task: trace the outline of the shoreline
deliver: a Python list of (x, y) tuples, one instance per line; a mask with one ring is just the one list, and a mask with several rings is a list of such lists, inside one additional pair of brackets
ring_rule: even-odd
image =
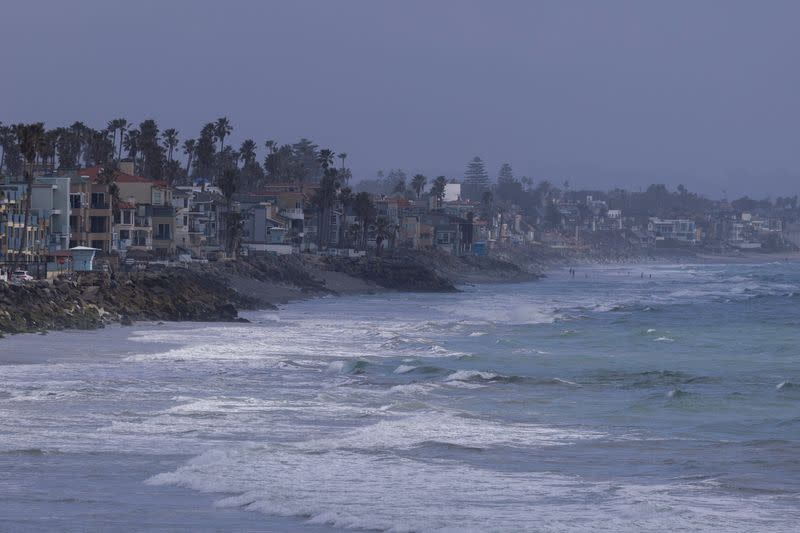
[(45, 333), (50, 331), (99, 329), (111, 324), (130, 325), (134, 322), (246, 322), (238, 313), (249, 310), (277, 310), (279, 305), (328, 296), (369, 295), (404, 292), (455, 292), (461, 286), (531, 282), (546, 276), (548, 272), (574, 266), (669, 264), (753, 264), (777, 262), (800, 262), (800, 252), (721, 254), (700, 253), (627, 256), (568, 256), (557, 254), (516, 253), (503, 251), (494, 257), (454, 257), (441, 254), (411, 254), (355, 260), (304, 255), (223, 262), (178, 269), (111, 276), (101, 273), (83, 273), (74, 279), (32, 283), (20, 286), (0, 284), (0, 336), (24, 333)]

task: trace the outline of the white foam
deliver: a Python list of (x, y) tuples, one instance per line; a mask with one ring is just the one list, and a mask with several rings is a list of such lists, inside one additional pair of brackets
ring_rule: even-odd
[(445, 381), (465, 381), (477, 379), (484, 380), (489, 380), (498, 378), (500, 375), (494, 373), (474, 370), (460, 370), (451, 374), (445, 378)]
[(155, 475), (145, 483), (153, 485), (177, 485), (205, 492), (235, 494), (218, 500), (217, 505), (276, 515), (305, 517), (309, 523), (343, 528), (388, 531), (623, 531), (662, 530), (789, 531), (794, 526), (793, 517), (776, 515), (777, 501), (769, 497), (750, 496), (746, 499), (721, 495), (710, 487), (683, 483), (663, 485), (643, 485), (585, 481), (581, 478), (538, 472), (513, 471), (497, 472), (452, 461), (416, 461), (401, 457), (330, 450), (320, 453), (306, 454), (288, 447), (271, 446), (216, 450), (203, 453), (175, 471)]
[(410, 372), (416, 369), (417, 367), (418, 366), (409, 365), (405, 365), (405, 364), (397, 367), (393, 372), (393, 373), (398, 374), (402, 374)]

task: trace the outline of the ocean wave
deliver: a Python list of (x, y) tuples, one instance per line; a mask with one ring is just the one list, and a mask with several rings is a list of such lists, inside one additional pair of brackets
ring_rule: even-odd
[[(665, 484), (636, 484), (624, 481), (605, 482), (552, 473), (521, 471), (497, 472), (456, 461), (423, 461), (396, 455), (359, 453), (351, 450), (331, 450), (310, 454), (290, 446), (246, 446), (206, 451), (173, 471), (160, 473), (144, 481), (148, 485), (173, 485), (213, 494), (230, 494), (216, 501), (217, 506), (274, 515), (299, 517), (310, 523), (342, 528), (398, 532), (413, 531), (528, 531), (534, 528), (551, 531), (622, 531), (661, 530), (790, 531), (795, 524), (792, 516), (781, 516), (783, 495), (761, 494), (746, 498), (713, 490), (704, 482), (676, 482)], [(409, 451), (430, 447), (427, 455), (481, 453), (482, 446), (433, 439), (418, 441)], [(531, 508), (537, 511), (532, 519)]]
[(492, 383), (517, 384), (544, 385), (556, 385), (579, 386), (577, 383), (561, 378), (545, 378), (511, 375), (503, 375), (490, 372), (471, 370), (460, 370), (451, 374), (445, 378), (445, 382), (450, 383), (456, 382), (477, 383), (481, 384)]
[(776, 390), (783, 391), (800, 391), (800, 384), (788, 381), (784, 381), (776, 385)]

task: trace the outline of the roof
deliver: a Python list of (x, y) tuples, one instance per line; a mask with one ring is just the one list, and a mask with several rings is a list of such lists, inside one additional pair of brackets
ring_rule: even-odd
[[(149, 183), (158, 186), (165, 186), (168, 184), (164, 181), (158, 180), (152, 180), (141, 176), (137, 176), (117, 171), (114, 180), (120, 183)], [(99, 178), (99, 174), (103, 171), (104, 167), (100, 165), (78, 170), (78, 175), (83, 176), (88, 176), (93, 182), (97, 182)]]

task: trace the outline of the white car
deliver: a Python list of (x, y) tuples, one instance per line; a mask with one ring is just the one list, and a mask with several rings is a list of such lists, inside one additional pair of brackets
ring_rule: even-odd
[(19, 283), (27, 281), (33, 281), (34, 279), (27, 271), (23, 270), (16, 270), (11, 273), (10, 281)]

